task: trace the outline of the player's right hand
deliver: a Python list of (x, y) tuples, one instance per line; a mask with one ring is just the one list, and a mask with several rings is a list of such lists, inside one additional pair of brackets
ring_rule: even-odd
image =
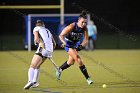
[(39, 38), (34, 38), (34, 44), (37, 45), (38, 45), (40, 41)]

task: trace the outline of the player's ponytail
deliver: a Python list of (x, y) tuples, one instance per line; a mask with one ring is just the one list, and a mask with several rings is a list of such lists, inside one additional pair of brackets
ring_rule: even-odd
[(81, 17), (86, 19), (87, 17), (87, 12), (84, 10), (83, 10), (80, 15), (79, 17), (81, 18)]

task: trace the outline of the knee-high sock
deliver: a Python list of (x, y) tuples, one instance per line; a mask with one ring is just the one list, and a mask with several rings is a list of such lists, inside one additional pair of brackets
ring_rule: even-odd
[(79, 67), (81, 71), (87, 80), (89, 77), (89, 76), (86, 68), (84, 64), (83, 66), (81, 66)]
[(40, 71), (40, 69), (35, 69), (34, 72), (33, 82), (37, 82)]
[(30, 67), (28, 71), (28, 80), (29, 82), (33, 82), (34, 72), (34, 68), (32, 68)]
[(67, 61), (58, 68), (63, 70), (62, 71), (65, 69), (66, 69), (72, 65), (68, 65), (67, 62)]

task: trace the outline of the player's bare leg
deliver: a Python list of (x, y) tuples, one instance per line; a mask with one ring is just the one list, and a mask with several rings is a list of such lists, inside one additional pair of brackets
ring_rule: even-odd
[(79, 56), (77, 51), (73, 49), (69, 49), (68, 53), (78, 64), (81, 71), (85, 77), (88, 83), (88, 84), (92, 84), (93, 82), (90, 78), (90, 76), (89, 76), (86, 68), (85, 65), (84, 65), (82, 60), (80, 56)]
[(35, 88), (39, 86), (39, 83), (37, 82), (40, 71), (40, 67), (44, 62), (44, 61), (47, 59), (43, 57), (42, 59), (43, 60), (38, 62), (34, 71), (33, 83), (32, 87)]
[(30, 67), (28, 71), (28, 82), (25, 86), (24, 89), (29, 89), (32, 85), (33, 87), (34, 83), (37, 79), (40, 71), (39, 70), (40, 66), (42, 63), (42, 57), (38, 55), (35, 54), (32, 59), (32, 61)]

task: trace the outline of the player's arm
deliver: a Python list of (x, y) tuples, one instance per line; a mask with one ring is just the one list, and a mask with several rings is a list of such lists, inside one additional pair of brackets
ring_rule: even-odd
[(56, 43), (52, 35), (53, 48), (55, 49), (56, 45)]
[(84, 38), (82, 43), (81, 44), (84, 48), (88, 42), (88, 30), (86, 26), (84, 29)]
[(34, 33), (34, 42), (35, 44), (39, 44), (40, 40), (39, 39), (39, 35), (38, 31), (34, 31), (33, 35)]
[(65, 27), (62, 31), (59, 36), (59, 38), (63, 44), (60, 46), (63, 47), (67, 44), (66, 43), (64, 39), (65, 35), (66, 37), (66, 34), (72, 31), (74, 27), (74, 23), (71, 24)]

